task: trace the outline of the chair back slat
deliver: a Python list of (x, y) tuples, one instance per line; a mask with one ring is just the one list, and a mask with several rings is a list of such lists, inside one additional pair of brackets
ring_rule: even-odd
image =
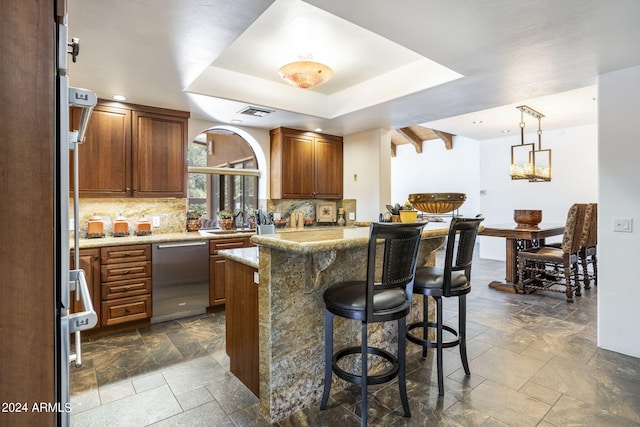
[(480, 224), (484, 219), (481, 215), (474, 218), (468, 218), (454, 217), (451, 222), (447, 239), (444, 270), (445, 274), (443, 282), (443, 296), (451, 296), (451, 273), (455, 271), (460, 271), (464, 270), (466, 277), (470, 277), (474, 248)]

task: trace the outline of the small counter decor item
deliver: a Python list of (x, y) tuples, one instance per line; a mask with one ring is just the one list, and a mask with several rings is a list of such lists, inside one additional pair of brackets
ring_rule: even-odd
[(247, 217), (247, 223), (250, 229), (256, 229), (256, 225), (257, 210), (252, 208), (251, 208), (247, 210), (248, 219)]
[(233, 216), (231, 212), (227, 210), (222, 210), (217, 213), (218, 219), (218, 224), (220, 229), (225, 230), (231, 230), (233, 225)]
[(136, 228), (135, 232), (136, 236), (144, 236), (151, 235), (152, 233), (151, 224), (148, 218), (147, 219), (144, 213), (138, 220), (136, 224)]
[(197, 231), (201, 228), (202, 224), (200, 220), (201, 214), (198, 212), (194, 210), (189, 210), (188, 212), (187, 210), (186, 223), (186, 227), (187, 231), (191, 232), (192, 231)]
[(399, 213), (401, 206), (398, 202), (394, 205), (386, 205), (387, 208), (390, 214), (390, 221), (388, 222), (400, 222), (400, 217)]
[(412, 204), (408, 201), (407, 200), (399, 209), (400, 222), (405, 223), (411, 223), (417, 221), (417, 216), (418, 212), (414, 208)]
[(129, 226), (128, 222), (124, 217), (120, 211), (119, 214), (114, 220), (112, 233), (114, 237), (122, 237), (129, 236)]
[(345, 212), (344, 208), (339, 208), (338, 214), (338, 218), (337, 223), (339, 226), (345, 226), (346, 223), (345, 218)]
[(516, 209), (514, 212), (514, 220), (516, 223), (518, 228), (536, 228), (542, 220), (542, 210), (525, 210)]
[(95, 213), (89, 217), (87, 228), (87, 238), (100, 238), (105, 237), (104, 226), (104, 221)]

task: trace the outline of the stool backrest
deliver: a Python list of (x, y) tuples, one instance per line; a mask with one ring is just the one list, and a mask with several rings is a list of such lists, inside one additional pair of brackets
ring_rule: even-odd
[(468, 280), (470, 279), (471, 269), (474, 249), (480, 223), (485, 219), (479, 215), (474, 218), (453, 217), (451, 222), (447, 239), (445, 258), (443, 285), (443, 296), (451, 296), (451, 273), (457, 271), (463, 271)]
[(368, 246), (366, 308), (366, 322), (375, 322), (387, 320), (384, 312), (374, 312), (373, 298), (376, 292), (385, 289), (400, 288), (407, 296), (407, 302), (410, 303), (411, 293), (407, 289), (412, 286), (415, 274), (418, 251), (424, 226), (422, 223), (372, 223), (370, 227), (370, 238)]

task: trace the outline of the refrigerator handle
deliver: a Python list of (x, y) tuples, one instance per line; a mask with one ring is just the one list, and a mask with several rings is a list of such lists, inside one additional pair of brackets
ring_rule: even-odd
[(70, 281), (76, 284), (75, 289), (80, 295), (83, 311), (69, 315), (69, 332), (72, 333), (93, 328), (97, 323), (97, 313), (95, 312), (87, 284), (84, 270), (70, 270)]
[(82, 351), (79, 332), (85, 330), (93, 328), (97, 323), (97, 313), (95, 312), (87, 284), (84, 270), (70, 270), (70, 286), (76, 291), (76, 295), (79, 295), (83, 311), (67, 315), (68, 333), (75, 333), (76, 343), (75, 349), (77, 353), (69, 355), (69, 362), (75, 361), (78, 368), (82, 363)]

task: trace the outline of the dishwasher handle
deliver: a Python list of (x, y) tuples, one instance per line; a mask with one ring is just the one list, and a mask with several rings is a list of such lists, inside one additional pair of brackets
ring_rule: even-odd
[(203, 246), (208, 244), (208, 242), (204, 241), (197, 241), (195, 242), (174, 243), (162, 244), (157, 244), (157, 248), (160, 249), (176, 248), (181, 247), (192, 247)]

